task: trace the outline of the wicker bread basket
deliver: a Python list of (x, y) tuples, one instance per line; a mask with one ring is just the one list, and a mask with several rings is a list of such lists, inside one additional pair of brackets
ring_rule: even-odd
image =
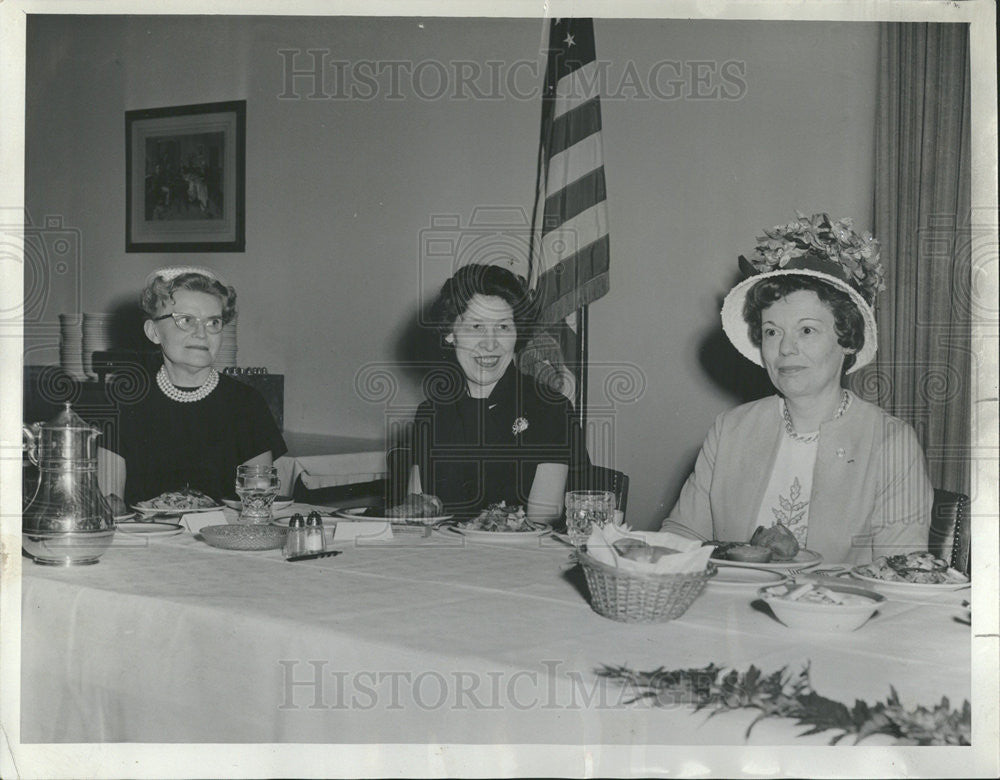
[(583, 550), (578, 550), (577, 558), (583, 569), (591, 596), (591, 606), (598, 614), (622, 622), (644, 623), (665, 622), (681, 616), (701, 593), (707, 582), (717, 572), (712, 562), (701, 572), (677, 574), (642, 574), (625, 571), (598, 561)]

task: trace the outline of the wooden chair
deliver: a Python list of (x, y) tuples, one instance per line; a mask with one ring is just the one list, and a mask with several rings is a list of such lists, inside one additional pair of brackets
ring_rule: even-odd
[(620, 471), (598, 466), (591, 466), (588, 483), (580, 489), (605, 490), (613, 492), (616, 497), (617, 509), (624, 514), (626, 512), (629, 486), (629, 477)]
[(928, 550), (938, 557), (948, 561), (951, 567), (966, 574), (970, 573), (971, 557), (971, 538), (968, 514), (969, 497), (964, 494), (935, 488), (928, 544)]

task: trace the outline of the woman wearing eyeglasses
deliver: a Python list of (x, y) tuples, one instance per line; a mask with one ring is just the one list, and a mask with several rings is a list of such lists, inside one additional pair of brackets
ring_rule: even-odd
[[(236, 292), (209, 270), (187, 267), (160, 269), (149, 276), (139, 302), (146, 317), (143, 330), (149, 340), (160, 347), (164, 363), (152, 379), (148, 392), (135, 404), (122, 406), (118, 429), (117, 453), (124, 459), (124, 500), (128, 506), (188, 486), (217, 499), (234, 495), (235, 468), (242, 464), (269, 465), (288, 450), (263, 398), (252, 388), (218, 372), (213, 365), (221, 345), (223, 327), (235, 317)], [(110, 492), (121, 490), (120, 476)]]

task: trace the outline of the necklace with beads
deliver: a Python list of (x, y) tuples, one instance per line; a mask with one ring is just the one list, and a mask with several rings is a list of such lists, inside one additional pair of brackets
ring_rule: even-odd
[[(819, 431), (814, 432), (807, 435), (799, 434), (795, 429), (786, 403), (782, 401), (783, 416), (785, 429), (788, 436), (797, 441), (804, 443), (810, 443), (816, 441), (819, 435)], [(842, 390), (842, 400), (835, 415), (832, 419), (835, 420), (841, 418), (850, 404), (850, 395), (846, 390)]]
[(159, 389), (170, 399), (179, 402), (184, 403), (200, 401), (212, 393), (218, 384), (219, 375), (215, 368), (211, 369), (208, 379), (199, 387), (193, 390), (183, 390), (173, 385), (170, 380), (164, 364), (159, 370), (156, 378)]

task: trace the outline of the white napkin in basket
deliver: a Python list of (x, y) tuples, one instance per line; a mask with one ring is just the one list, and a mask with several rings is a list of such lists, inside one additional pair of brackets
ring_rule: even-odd
[[(633, 531), (609, 524), (603, 528), (595, 525), (587, 542), (587, 552), (595, 559), (607, 565), (642, 574), (668, 574), (704, 572), (714, 547), (704, 546), (699, 542), (668, 532)], [(613, 546), (614, 542), (624, 538), (638, 539), (650, 545), (675, 549), (679, 553), (661, 556), (655, 563), (640, 562), (619, 556)]]

